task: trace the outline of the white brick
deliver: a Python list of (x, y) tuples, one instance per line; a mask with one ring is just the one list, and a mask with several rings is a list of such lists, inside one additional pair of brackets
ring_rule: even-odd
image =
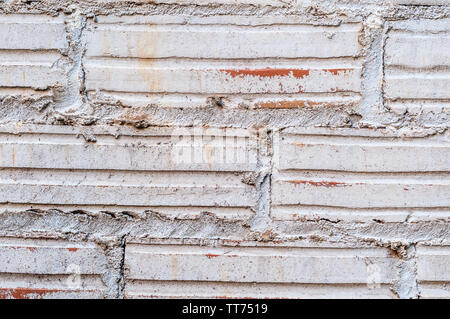
[(394, 0), (395, 5), (396, 4), (405, 5), (449, 5), (448, 0)]
[(419, 285), (419, 289), (421, 298), (450, 298), (450, 246), (432, 246), (418, 245), (416, 254), (417, 262), (417, 278)]
[(84, 243), (77, 243), (55, 240), (4, 238), (0, 238), (0, 298), (95, 298), (101, 298), (105, 296), (106, 287), (102, 280), (102, 276), (107, 270), (107, 262), (102, 250), (94, 244)]
[(441, 136), (423, 137), (407, 131), (395, 133), (383, 130), (341, 129), (319, 129), (287, 129), (275, 141), (275, 170), (272, 180), (272, 216), (276, 219), (314, 219), (327, 218), (333, 220), (381, 220), (389, 222), (402, 222), (409, 216), (414, 216), (415, 220), (450, 218), (447, 208), (450, 204), (450, 183), (446, 173), (450, 171), (450, 144), (447, 135)]
[[(314, 58), (353, 57), (359, 55), (360, 46), (358, 40), (361, 26), (357, 24), (334, 27), (283, 25), (275, 26), (253, 27), (226, 25), (144, 25), (100, 24), (87, 34), (88, 45), (86, 55), (91, 57), (100, 56), (143, 58), (167, 58), (171, 57), (192, 58), (239, 59), (274, 58), (291, 58), (310, 57)], [(229, 18), (229, 22), (233, 23), (234, 19)], [(334, 34), (331, 38), (330, 34)]]
[(450, 66), (450, 30), (447, 18), (442, 20), (428, 20), (406, 21), (393, 23), (386, 44), (385, 65), (386, 63), (385, 82), (384, 92), (387, 99), (448, 99), (450, 90), (450, 73), (447, 71)]
[(389, 99), (395, 99), (399, 98), (408, 99), (450, 99), (450, 73), (446, 72), (437, 72), (433, 73), (429, 72), (418, 74), (414, 74), (407, 72), (392, 72), (388, 71), (386, 74), (385, 96)]
[(281, 179), (274, 182), (272, 202), (275, 205), (281, 204), (288, 205), (304, 205), (358, 208), (397, 208), (412, 207), (431, 208), (448, 207), (450, 203), (449, 195), (450, 187), (448, 181), (430, 180), (419, 178), (423, 181), (409, 180), (404, 181), (395, 176), (387, 176), (386, 180), (362, 176), (355, 181), (349, 180), (345, 176), (317, 177), (313, 178), (299, 174), (295, 176), (295, 180), (288, 177), (285, 181)]
[(450, 66), (450, 34), (424, 34), (392, 33), (387, 40), (385, 49), (386, 53), (385, 61), (387, 66), (398, 66), (414, 68), (428, 68)]
[[(394, 278), (394, 262), (386, 250), (380, 249), (359, 249), (275, 247), (219, 247), (215, 248), (183, 245), (150, 245), (128, 244), (125, 258), (127, 287), (125, 292), (128, 297), (140, 296), (167, 297), (199, 297), (203, 296), (224, 297), (253, 297), (262, 295), (261, 289), (271, 288), (263, 294), (270, 296), (297, 298), (311, 293), (317, 295), (323, 293), (322, 297), (331, 296), (333, 289), (329, 291), (320, 288), (316, 284), (333, 287), (337, 286), (341, 288), (341, 295), (352, 295), (356, 297), (358, 293), (389, 296), (390, 294), (385, 288)], [(380, 286), (372, 291), (367, 287), (371, 269), (368, 265), (375, 265)], [(210, 283), (214, 285), (214, 290)]]
[[(94, 205), (140, 207), (160, 206), (175, 207), (236, 207), (238, 212), (244, 208), (248, 209), (256, 204), (257, 196), (255, 187), (242, 183), (243, 172), (256, 170), (256, 152), (253, 133), (243, 130), (221, 130), (193, 129), (184, 131), (191, 134), (184, 140), (169, 136), (175, 131), (163, 128), (145, 131), (126, 130), (111, 132), (97, 128), (93, 131), (98, 141), (94, 143), (87, 143), (79, 136), (81, 132), (74, 128), (33, 126), (18, 128), (14, 134), (0, 134), (0, 164), (3, 168), (0, 173), (0, 202), (12, 204), (69, 205)], [(176, 152), (185, 147), (193, 157), (177, 159)], [(192, 147), (202, 135), (205, 140), (197, 143), (201, 148)], [(4, 133), (15, 129), (4, 127)], [(204, 158), (195, 157), (204, 151)], [(211, 138), (217, 138), (220, 142), (213, 143)], [(116, 138), (113, 134), (120, 134), (121, 138)], [(231, 144), (227, 144), (229, 138), (233, 140)], [(225, 157), (231, 154), (237, 157)]]
[(417, 248), (417, 276), (419, 281), (424, 282), (450, 282), (450, 246), (427, 246), (419, 245)]
[(11, 50), (15, 49), (40, 50), (63, 49), (67, 47), (67, 43), (65, 31), (65, 26), (62, 17), (54, 18), (48, 16), (34, 15), (0, 15), (0, 49), (6, 49)]
[(142, 62), (136, 61), (115, 61), (101, 62), (91, 60), (85, 64), (87, 77), (86, 86), (88, 90), (98, 90), (149, 93), (190, 93), (213, 94), (262, 93), (294, 93), (311, 92), (315, 93), (330, 92), (360, 91), (360, 84), (361, 68), (346, 65), (336, 69), (328, 69), (323, 65), (318, 67), (314, 66), (302, 65), (259, 64), (255, 65), (204, 63)]
[(67, 48), (67, 43), (64, 22), (61, 17), (55, 18), (37, 15), (0, 15), (0, 87), (5, 88), (9, 87), (30, 88), (44, 90), (57, 84), (64, 85), (66, 81), (62, 70), (57, 67), (57, 62), (62, 56), (57, 51)]
[(25, 88), (46, 89), (59, 83), (61, 85), (65, 84), (66, 80), (63, 71), (54, 66), (61, 57), (60, 55), (54, 52), (36, 53), (29, 52), (25, 53), (21, 51), (13, 51), (6, 53), (0, 51), (0, 56), (1, 60), (0, 65), (0, 87), (5, 88)]
[(276, 147), (279, 152), (275, 158), (278, 162), (279, 169), (286, 170), (320, 170), (362, 172), (439, 172), (450, 171), (450, 135), (427, 138), (402, 136), (396, 138), (394, 134), (381, 130), (377, 132), (372, 130), (356, 129), (303, 129), (301, 130), (284, 130), (279, 139), (274, 140), (279, 143)]
[(134, 106), (144, 101), (177, 107), (181, 102), (172, 95), (198, 95), (194, 106), (204, 106), (201, 95), (221, 94), (226, 95), (238, 94), (321, 93), (351, 92), (358, 93), (361, 88), (362, 61), (358, 59), (361, 47), (358, 40), (361, 30), (361, 24), (344, 24), (340, 26), (324, 26), (300, 25), (290, 18), (283, 20), (275, 16), (259, 17), (252, 19), (237, 16), (179, 17), (175, 16), (117, 17), (112, 16), (99, 19), (99, 23), (91, 25), (85, 36), (88, 44), (86, 54), (86, 86), (89, 91), (103, 91), (107, 95), (123, 100), (123, 94), (132, 93), (137, 95), (128, 98), (127, 103)]

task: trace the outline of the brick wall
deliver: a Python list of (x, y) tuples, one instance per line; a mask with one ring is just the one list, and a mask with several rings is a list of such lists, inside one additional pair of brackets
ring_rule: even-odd
[(447, 0), (281, 1), (213, 0), (176, 1), (168, 0), (114, 0), (38, 1), (4, 0), (0, 3), (0, 298), (278, 297), (287, 298), (335, 297), (416, 298), (450, 297), (450, 130), (450, 7)]

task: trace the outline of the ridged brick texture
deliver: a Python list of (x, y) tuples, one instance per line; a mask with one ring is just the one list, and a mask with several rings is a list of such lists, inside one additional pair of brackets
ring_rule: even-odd
[(111, 0), (42, 0), (30, 2), (2, 1), (0, 5), (0, 298), (450, 298), (450, 260), (450, 6), (447, 0), (320, 0), (316, 1), (246, 0)]

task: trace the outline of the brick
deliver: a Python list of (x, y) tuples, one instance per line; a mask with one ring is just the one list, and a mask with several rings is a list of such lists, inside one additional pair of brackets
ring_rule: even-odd
[(92, 60), (86, 64), (87, 72), (87, 80), (86, 85), (88, 90), (100, 90), (126, 92), (153, 93), (197, 93), (206, 94), (291, 93), (300, 93), (304, 92), (313, 93), (351, 92), (360, 90), (360, 82), (361, 68), (345, 67), (334, 69), (329, 69), (324, 66), (318, 67), (294, 65), (272, 65), (262, 64), (251, 66), (240, 66), (232, 64), (222, 65), (190, 63), (176, 64), (169, 62), (161, 62), (115, 61), (98, 63)]
[[(161, 106), (181, 107), (185, 103), (196, 107), (205, 106), (208, 95), (224, 95), (233, 100), (232, 104), (237, 105), (244, 100), (255, 107), (281, 108), (300, 107), (319, 104), (337, 106), (334, 97), (342, 98), (342, 92), (356, 95), (361, 89), (362, 60), (358, 59), (361, 47), (358, 40), (361, 30), (361, 24), (344, 24), (340, 26), (324, 26), (300, 25), (291, 18), (281, 19), (275, 16), (249, 18), (236, 16), (180, 17), (175, 16), (117, 17), (102, 17), (98, 23), (91, 25), (85, 37), (88, 44), (86, 54), (86, 86), (91, 95), (95, 92), (101, 92), (107, 97), (111, 97), (132, 106), (142, 105), (149, 102)], [(314, 96), (306, 100), (301, 97), (292, 100), (278, 96), (262, 105), (244, 96), (251, 94), (288, 94), (298, 95), (310, 93)], [(331, 93), (325, 98), (314, 94)]]
[(59, 240), (27, 239), (12, 238), (0, 238), (0, 298), (28, 299), (41, 298), (103, 298), (106, 294), (106, 287), (103, 282), (102, 277), (108, 269), (105, 255), (99, 247), (91, 243), (76, 243)]
[[(96, 143), (86, 143), (76, 128), (51, 126), (24, 126), (9, 134), (12, 127), (5, 127), (0, 137), (1, 169), (0, 176), (0, 202), (12, 204), (69, 205), (95, 205), (139, 207), (161, 206), (174, 207), (236, 207), (238, 212), (256, 204), (257, 196), (254, 186), (243, 184), (243, 173), (256, 170), (256, 152), (255, 145), (250, 143), (254, 136), (245, 130), (217, 130), (197, 129), (185, 130), (191, 134), (184, 141), (172, 136), (173, 129), (157, 129), (146, 131), (126, 130), (120, 131), (97, 128), (93, 132), (97, 139)], [(176, 154), (186, 149), (192, 157), (178, 159)], [(204, 134), (204, 143), (196, 140)], [(196, 157), (204, 151), (204, 158)]]
[(402, 138), (401, 134), (390, 133), (382, 130), (377, 131), (360, 129), (290, 129), (284, 130), (279, 139), (277, 148), (281, 152), (275, 157), (281, 170), (323, 170), (353, 172), (439, 172), (450, 171), (450, 139), (448, 135), (429, 137), (423, 137), (411, 135), (407, 135)]
[(450, 267), (450, 246), (432, 246), (418, 245), (416, 254), (417, 262), (417, 279), (419, 283), (419, 288), (422, 298), (450, 298), (450, 288), (449, 284), (450, 280), (450, 275), (449, 271)]
[(63, 85), (66, 81), (63, 71), (59, 68), (55, 66), (62, 55), (56, 51), (66, 49), (68, 45), (66, 38), (64, 21), (60, 18), (54, 18), (38, 15), (0, 15), (0, 88), (30, 88), (44, 90), (57, 84)]
[[(325, 287), (340, 287), (338, 295), (365, 296), (376, 295), (386, 297), (392, 296), (385, 287), (394, 277), (393, 260), (385, 250), (357, 248), (353, 249), (334, 248), (296, 247), (207, 247), (183, 245), (150, 245), (128, 244), (125, 258), (126, 272), (126, 297), (200, 297), (204, 296), (215, 297), (255, 297), (259, 296), (296, 298), (323, 293), (322, 297), (330, 296), (330, 291), (325, 291)], [(367, 287), (368, 278), (371, 264), (376, 265), (380, 287), (372, 290)], [(261, 291), (269, 287), (267, 291)]]
[(429, 219), (436, 213), (436, 218), (448, 218), (447, 208), (450, 204), (448, 194), (450, 190), (448, 179), (441, 173), (450, 171), (449, 151), (450, 147), (448, 136), (423, 137), (408, 133), (395, 135), (384, 130), (338, 129), (289, 129), (284, 131), (276, 141), (275, 166), (276, 170), (272, 180), (272, 216), (279, 220), (306, 218), (331, 218), (335, 220), (349, 220), (361, 218), (368, 220), (374, 219), (395, 222), (403, 221), (412, 213), (419, 219)]
[(448, 270), (450, 269), (450, 246), (429, 246), (419, 245), (417, 248), (417, 272), (418, 280), (426, 282), (450, 282), (450, 274)]
[(16, 49), (29, 50), (59, 50), (67, 48), (67, 44), (64, 21), (62, 17), (53, 18), (48, 16), (40, 15), (0, 15), (0, 49), (5, 49), (12, 50)]
[[(102, 56), (111, 57), (146, 58), (206, 58), (225, 59), (290, 58), (310, 57), (317, 58), (348, 57), (355, 57), (359, 55), (360, 46), (358, 40), (361, 26), (357, 24), (344, 25), (339, 27), (306, 26), (302, 25), (258, 26), (208, 25), (183, 25), (99, 24), (94, 27), (92, 31), (87, 34), (88, 45), (86, 55), (90, 57)], [(234, 19), (229, 18), (229, 22), (233, 23)], [(334, 32), (334, 37), (328, 36)]]
[(2, 89), (7, 88), (31, 88), (43, 90), (55, 85), (58, 84), (62, 85), (66, 83), (64, 72), (60, 69), (54, 67), (54, 64), (62, 57), (58, 54), (53, 52), (39, 53), (24, 53), (20, 51), (14, 52), (15, 51), (7, 53), (0, 52), (0, 56), (2, 59), (0, 63), (0, 86)]
[[(448, 99), (450, 90), (450, 76), (447, 69), (450, 65), (450, 57), (448, 44), (450, 39), (448, 23), (448, 19), (442, 20), (424, 20), (401, 22), (392, 24), (392, 31), (389, 32), (386, 44), (385, 65), (386, 63), (385, 97), (389, 99)], [(416, 89), (420, 86), (420, 90)]]

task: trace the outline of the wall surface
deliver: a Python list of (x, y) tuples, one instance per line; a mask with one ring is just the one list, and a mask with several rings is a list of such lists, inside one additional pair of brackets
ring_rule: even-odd
[(0, 5), (0, 298), (280, 297), (285, 298), (450, 298), (450, 4), (448, 0), (98, 0), (1, 0)]

